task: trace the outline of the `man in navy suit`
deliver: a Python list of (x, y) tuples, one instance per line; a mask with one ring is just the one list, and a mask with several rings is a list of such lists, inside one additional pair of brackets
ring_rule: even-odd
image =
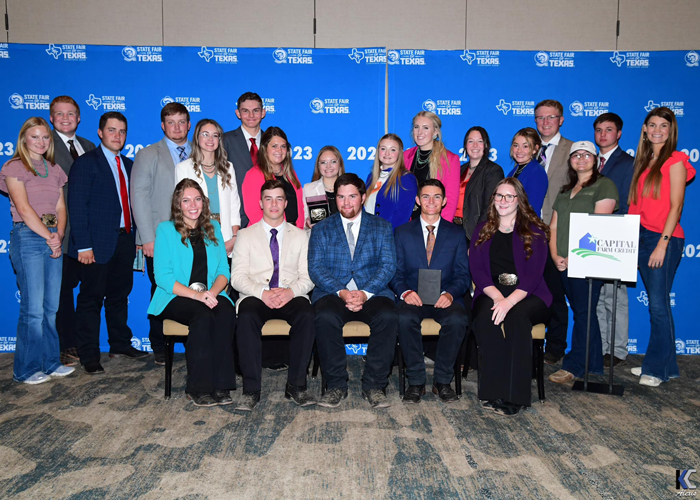
[[(241, 188), (246, 174), (257, 161), (257, 153), (260, 143), (262, 134), (261, 121), (265, 118), (266, 112), (263, 106), (262, 99), (256, 92), (246, 92), (238, 98), (235, 114), (241, 122), (241, 127), (225, 133), (223, 137), (223, 144), (229, 160), (233, 165), (240, 199), (243, 200)], [(243, 203), (241, 205), (241, 228), (247, 227), (249, 221), (244, 211)]]
[[(454, 402), (459, 398), (450, 385), (458, 352), (466, 333), (468, 318), (463, 297), (467, 291), (471, 280), (469, 272), (466, 235), (463, 229), (441, 218), (440, 213), (446, 203), (445, 188), (440, 180), (429, 179), (420, 183), (416, 201), (420, 207), (420, 217), (398, 227), (395, 232), (397, 267), (391, 286), (398, 298), (396, 309), (399, 317), (399, 344), (405, 359), (409, 384), (402, 400), (406, 403), (418, 403), (425, 392), (426, 378), (421, 329), (421, 321), (426, 318), (432, 318), (441, 325), (434, 371), (432, 391), (445, 403)], [(419, 269), (441, 270), (440, 297), (434, 305), (425, 305), (417, 292)]]
[[(628, 197), (634, 170), (634, 158), (621, 149), (618, 144), (622, 133), (623, 121), (616, 113), (606, 113), (597, 117), (593, 125), (595, 137), (595, 141), (599, 148), (599, 159), (598, 168), (601, 173), (614, 182), (619, 194), (619, 209), (617, 214), (628, 214)], [(627, 288), (623, 283), (618, 290), (616, 315), (613, 319), (612, 305), (613, 295), (613, 283), (605, 283), (602, 288), (597, 307), (597, 314), (600, 326), (603, 345), (604, 365), (609, 367), (612, 360), (615, 366), (626, 363), (629, 328)], [(615, 345), (611, 347), (611, 334), (613, 321), (615, 321)]]
[[(76, 134), (77, 129), (80, 122), (80, 109), (76, 101), (70, 96), (63, 95), (53, 98), (50, 107), (50, 118), (53, 128), (55, 162), (69, 175), (74, 160), (85, 153), (95, 149), (95, 145), (90, 141)], [(79, 284), (77, 260), (64, 255), (59, 306), (56, 317), (56, 325), (59, 338), (62, 363), (67, 366), (73, 366), (79, 363), (74, 330), (76, 321), (73, 289)], [(70, 238), (70, 229), (68, 224), (64, 235), (63, 253), (67, 254)], [(64, 195), (67, 201), (68, 183), (64, 187)]]
[(133, 283), (133, 273), (132, 269), (135, 253), (134, 231), (130, 206), (128, 181), (133, 161), (119, 154), (126, 140), (127, 126), (126, 118), (120, 112), (107, 112), (100, 117), (98, 134), (102, 145), (80, 157), (73, 163), (69, 177), (69, 212), (71, 231), (68, 255), (78, 260), (81, 285), (76, 308), (77, 321), (76, 336), (78, 352), (81, 363), (88, 374), (96, 374), (105, 372), (100, 363), (99, 335), (102, 305), (104, 302), (110, 347), (110, 357), (123, 356), (131, 358), (146, 357), (147, 353), (134, 349), (131, 344), (132, 333), (127, 324), (128, 308), (128, 299)]
[(342, 334), (344, 324), (351, 321), (368, 323), (371, 332), (368, 342), (366, 362), (362, 380), (363, 397), (375, 408), (390, 407), (386, 397), (389, 373), (395, 350), (397, 330), (397, 318), (394, 308), (394, 293), (387, 287), (396, 270), (396, 254), (391, 223), (362, 209), (366, 194), (365, 184), (354, 174), (344, 174), (336, 180), (334, 188), (339, 212), (314, 226), (310, 237), (308, 263), (310, 277), (316, 286), (312, 298), (316, 313), (315, 326), (317, 334), (316, 341), (324, 376), (329, 388), (317, 404), (326, 407), (337, 407), (347, 396), (348, 379), (345, 346)]

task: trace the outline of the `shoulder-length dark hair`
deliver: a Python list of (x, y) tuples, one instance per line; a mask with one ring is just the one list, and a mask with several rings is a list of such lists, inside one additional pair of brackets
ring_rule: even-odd
[[(575, 187), (578, 181), (578, 177), (577, 173), (573, 167), (571, 161), (572, 156), (577, 151), (574, 151), (569, 157), (567, 161), (568, 168), (567, 175), (567, 183), (561, 188), (560, 192), (563, 193), (570, 191)], [(598, 168), (596, 168), (596, 155), (586, 151), (588, 153), (592, 154), (594, 160), (594, 164), (590, 178), (581, 186), (584, 188), (593, 185), (602, 174), (599, 173)]]
[(516, 193), (518, 206), (516, 214), (514, 229), (524, 244), (525, 255), (527, 260), (531, 257), (532, 253), (531, 245), (533, 238), (541, 236), (536, 232), (532, 230), (533, 226), (540, 230), (547, 240), (549, 240), (550, 234), (549, 228), (538, 216), (530, 205), (525, 191), (521, 183), (518, 179), (511, 177), (507, 177), (500, 181), (497, 185), (490, 199), (486, 224), (482, 227), (475, 245), (477, 246), (492, 238), (498, 229), (500, 222), (500, 218), (495, 207), (494, 198), (498, 187), (504, 184), (512, 186)]
[(201, 130), (204, 126), (209, 124), (214, 126), (219, 137), (219, 141), (218, 146), (214, 153), (214, 161), (215, 171), (221, 182), (222, 187), (231, 186), (231, 175), (226, 151), (223, 145), (223, 129), (215, 120), (206, 118), (199, 121), (196, 125), (194, 133), (194, 139), (192, 142), (192, 150), (191, 157), (193, 161), (193, 168), (195, 173), (198, 177), (203, 179), (203, 175), (201, 171), (201, 167), (204, 155), (199, 144)]
[[(468, 138), (471, 133), (475, 131), (479, 133), (482, 139), (484, 147), (484, 154), (481, 161), (479, 163), (480, 166), (484, 159), (484, 158), (488, 159), (490, 152), (491, 145), (490, 138), (487, 132), (483, 127), (479, 126), (472, 126), (466, 133), (464, 137), (463, 144), (464, 151), (468, 158), (469, 158), (467, 151), (467, 144)], [(465, 168), (460, 177), (460, 181), (464, 181), (469, 170), (468, 168)], [(466, 161), (469, 162), (469, 159)]]
[(281, 175), (297, 189), (302, 188), (292, 164), (292, 148), (284, 131), (280, 127), (271, 126), (265, 130), (261, 137), (261, 142), (258, 154), (258, 165), (263, 173), (266, 180), (270, 180), (275, 178), (275, 176), (267, 156), (267, 149), (269, 144), (274, 137), (279, 137), (285, 141), (287, 148), (287, 153), (282, 163), (283, 169)]
[(181, 240), (184, 245), (188, 247), (188, 239), (190, 236), (190, 228), (185, 224), (181, 206), (181, 202), (184, 195), (184, 191), (188, 188), (193, 188), (197, 190), (202, 198), (202, 210), (195, 226), (202, 231), (207, 239), (218, 246), (218, 241), (215, 235), (214, 227), (210, 220), (211, 214), (209, 206), (209, 200), (204, 194), (202, 189), (198, 183), (191, 179), (187, 178), (180, 181), (176, 186), (173, 195), (171, 205), (171, 216), (170, 220), (174, 222), (175, 228), (181, 235)]
[[(628, 199), (630, 204), (637, 202), (638, 182), (643, 172), (649, 169), (649, 173), (645, 180), (642, 192), (642, 197), (647, 197), (651, 194), (654, 199), (659, 199), (662, 176), (660, 169), (671, 156), (677, 147), (678, 129), (676, 117), (672, 110), (666, 107), (658, 107), (649, 112), (645, 119), (641, 132), (634, 164), (634, 171)], [(649, 167), (653, 153), (653, 149), (644, 129), (650, 119), (655, 116), (665, 119), (670, 123), (668, 139), (662, 147), (658, 157), (653, 166)]]

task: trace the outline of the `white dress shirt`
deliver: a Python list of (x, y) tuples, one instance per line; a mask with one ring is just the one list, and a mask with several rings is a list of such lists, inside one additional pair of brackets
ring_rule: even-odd
[(547, 144), (549, 144), (545, 152), (546, 156), (545, 170), (547, 173), (556, 147), (559, 143), (562, 135), (558, 132)]
[(70, 145), (68, 144), (68, 140), (72, 140), (75, 148), (79, 156), (82, 156), (85, 152), (77, 138), (75, 134), (71, 137), (69, 137), (56, 130), (55, 130), (57, 134), (65, 144), (67, 149), (70, 151)]
[[(265, 230), (268, 240), (268, 247), (272, 237), (271, 229), (277, 229), (278, 233), (277, 232), (276, 238), (278, 243), (279, 251), (278, 260), (279, 268), (278, 283), (282, 283), (282, 273), (283, 275), (281, 264), (284, 232), (285, 226), (284, 220), (279, 226), (275, 227), (268, 225), (263, 218), (260, 222)], [(259, 299), (262, 299), (262, 292), (266, 290), (271, 290), (268, 284), (261, 291)]]
[[(349, 223), (352, 221), (353, 225), (350, 230), (353, 235), (356, 244), (357, 246), (359, 234), (362, 216), (362, 212), (361, 210), (357, 217), (353, 220), (347, 219), (341, 215), (341, 223), (342, 221), (344, 235), (345, 235), (347, 239), (347, 228)], [(368, 300), (374, 295), (366, 290), (362, 290), (366, 295)], [(340, 291), (336, 292), (339, 296)]]

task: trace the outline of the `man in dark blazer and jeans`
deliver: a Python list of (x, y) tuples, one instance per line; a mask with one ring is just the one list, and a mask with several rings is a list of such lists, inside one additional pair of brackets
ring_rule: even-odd
[[(63, 95), (53, 98), (50, 107), (50, 120), (54, 128), (53, 133), (55, 161), (69, 176), (71, 167), (75, 159), (84, 154), (95, 149), (95, 145), (90, 141), (76, 134), (77, 128), (80, 122), (80, 109), (77, 103), (72, 97)], [(79, 362), (74, 331), (76, 322), (73, 290), (79, 284), (77, 260), (64, 255), (59, 306), (56, 317), (56, 324), (61, 351), (60, 360), (65, 366), (76, 366)], [(70, 227), (67, 223), (62, 252), (67, 255), (70, 233)], [(64, 187), (64, 194), (67, 204), (68, 183)]]
[[(464, 299), (471, 281), (469, 272), (467, 239), (465, 233), (460, 227), (441, 218), (440, 213), (446, 202), (444, 185), (438, 179), (428, 179), (420, 184), (416, 199), (421, 211), (420, 217), (397, 228), (395, 232), (397, 268), (390, 285), (398, 297), (396, 308), (399, 319), (399, 344), (406, 362), (409, 386), (404, 395), (404, 403), (418, 403), (425, 392), (426, 378), (421, 328), (421, 321), (426, 318), (432, 318), (441, 325), (436, 357), (432, 391), (445, 403), (457, 401), (458, 397), (450, 386), (459, 349), (466, 333), (468, 317)], [(421, 269), (441, 271), (440, 287), (441, 295), (433, 305), (426, 305), (418, 294), (419, 273)]]
[(98, 133), (102, 145), (78, 158), (73, 164), (69, 177), (69, 215), (72, 228), (68, 255), (79, 260), (79, 274), (81, 285), (76, 307), (77, 323), (76, 338), (79, 357), (85, 371), (92, 375), (104, 372), (100, 359), (99, 336), (102, 304), (104, 304), (110, 347), (110, 357), (121, 356), (131, 358), (146, 357), (147, 353), (133, 348), (131, 344), (132, 333), (127, 324), (128, 312), (128, 297), (132, 289), (133, 275), (132, 267), (135, 255), (135, 243), (130, 206), (128, 183), (133, 162), (119, 153), (126, 141), (127, 119), (119, 112), (109, 112), (101, 115)]
[[(619, 195), (619, 209), (615, 214), (627, 214), (629, 209), (628, 202), (628, 197), (634, 170), (634, 158), (620, 148), (618, 142), (621, 136), (623, 123), (622, 119), (615, 113), (604, 113), (596, 118), (593, 125), (595, 137), (595, 141), (599, 148), (599, 157), (598, 166), (600, 173), (612, 180), (617, 188)], [(617, 294), (617, 306), (615, 319), (612, 314), (613, 283), (606, 283), (602, 286), (597, 308), (597, 312), (601, 333), (605, 366), (626, 364), (629, 323), (627, 286), (621, 284)], [(615, 345), (611, 345), (611, 330), (614, 319), (616, 327), (616, 334)]]
[(394, 293), (387, 287), (396, 270), (396, 255), (391, 223), (362, 209), (366, 194), (365, 184), (354, 174), (343, 174), (336, 180), (334, 188), (339, 212), (315, 225), (310, 236), (308, 262), (309, 275), (316, 286), (312, 296), (315, 312), (316, 341), (323, 373), (329, 388), (317, 404), (326, 407), (337, 407), (347, 396), (348, 379), (345, 346), (342, 334), (344, 324), (351, 321), (368, 323), (370, 330), (365, 367), (362, 377), (363, 397), (375, 408), (390, 407), (385, 394), (391, 364), (395, 350), (397, 330), (397, 318), (394, 308)]

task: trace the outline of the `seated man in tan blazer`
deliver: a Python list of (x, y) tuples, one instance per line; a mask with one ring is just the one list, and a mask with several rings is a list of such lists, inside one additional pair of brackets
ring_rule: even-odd
[(316, 401), (306, 390), (306, 373), (315, 337), (314, 312), (307, 295), (314, 286), (309, 276), (307, 265), (308, 240), (305, 231), (285, 222), (284, 213), (287, 203), (284, 186), (280, 180), (268, 180), (262, 185), (260, 206), (263, 210), (263, 218), (260, 222), (239, 231), (233, 253), (231, 284), (241, 295), (237, 303), (238, 319), (236, 341), (243, 378), (243, 396), (235, 409), (245, 411), (252, 411), (260, 399), (262, 365), (261, 356), (261, 330), (266, 320), (279, 319), (287, 321), (291, 326), (289, 347), (290, 359), (285, 397), (302, 406), (314, 405)]

